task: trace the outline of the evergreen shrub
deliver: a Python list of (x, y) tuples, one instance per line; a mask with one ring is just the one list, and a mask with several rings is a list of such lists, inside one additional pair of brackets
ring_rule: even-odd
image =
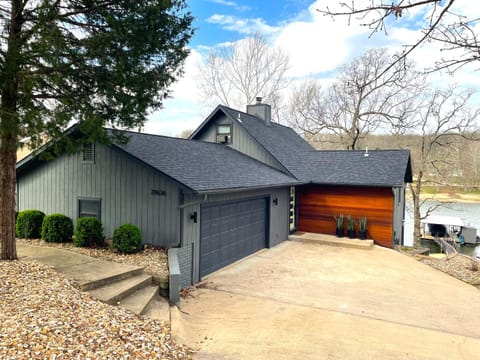
[(77, 220), (77, 225), (75, 231), (75, 236), (73, 242), (74, 246), (81, 247), (96, 247), (103, 246), (104, 242), (103, 227), (101, 223), (97, 218), (93, 217), (82, 217)]
[(19, 212), (16, 221), (16, 236), (19, 238), (28, 238), (37, 239), (41, 237), (41, 233), (42, 225), (45, 214), (38, 210), (26, 210)]
[(140, 251), (142, 247), (142, 237), (140, 229), (136, 226), (132, 224), (124, 224), (117, 228), (114, 232), (112, 238), (112, 247), (122, 253), (132, 253)]
[(44, 217), (42, 227), (41, 234), (41, 238), (48, 242), (53, 242), (57, 243), (66, 242), (70, 241), (73, 235), (73, 222), (71, 218), (62, 214), (52, 214)]

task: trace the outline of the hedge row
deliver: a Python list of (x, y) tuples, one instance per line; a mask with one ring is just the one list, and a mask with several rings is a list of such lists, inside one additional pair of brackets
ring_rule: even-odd
[[(56, 242), (58, 243), (70, 241), (74, 233), (73, 245), (81, 247), (97, 247), (104, 246), (104, 242), (103, 227), (100, 221), (94, 217), (85, 217), (78, 219), (75, 233), (72, 219), (62, 214), (53, 214), (45, 216), (43, 212), (36, 210), (27, 210), (16, 213), (16, 236), (20, 238), (41, 238), (48, 242)], [(142, 238), (140, 229), (136, 226), (131, 224), (125, 224), (114, 230), (112, 247), (122, 253), (133, 253), (141, 250), (142, 246)]]

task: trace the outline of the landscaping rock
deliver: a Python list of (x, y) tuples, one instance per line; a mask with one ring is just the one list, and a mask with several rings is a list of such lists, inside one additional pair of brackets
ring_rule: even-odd
[(0, 358), (5, 359), (178, 359), (189, 358), (191, 350), (172, 341), (169, 327), (167, 323), (136, 315), (121, 308), (110, 306), (94, 299), (89, 294), (78, 291), (61, 275), (48, 266), (32, 262), (16, 261), (0, 261), (0, 321), (2, 325), (0, 331)]

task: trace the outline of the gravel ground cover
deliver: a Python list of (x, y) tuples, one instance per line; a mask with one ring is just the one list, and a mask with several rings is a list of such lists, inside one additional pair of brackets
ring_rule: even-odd
[(461, 254), (457, 254), (450, 257), (437, 258), (421, 255), (423, 251), (429, 249), (418, 249), (407, 247), (396, 247), (396, 250), (406, 255), (411, 256), (423, 263), (469, 284), (476, 286), (480, 289), (480, 261), (468, 256)]
[(168, 276), (168, 259), (166, 249), (159, 249), (147, 246), (145, 248), (142, 252), (131, 254), (122, 254), (113, 251), (107, 248), (90, 248), (76, 247), (71, 243), (50, 243), (37, 239), (17, 239), (17, 242), (23, 242), (32, 245), (47, 246), (60, 248), (90, 256), (116, 262), (143, 267), (148, 274), (163, 277)]
[(120, 308), (107, 305), (92, 298), (89, 294), (78, 291), (61, 275), (48, 266), (34, 262), (14, 261), (0, 261), (0, 359), (181, 359), (190, 358), (191, 353), (188, 348), (178, 345), (172, 341), (168, 324), (145, 317), (138, 316)]
[(480, 261), (458, 254), (452, 257), (441, 259), (434, 259), (426, 257), (421, 257), (420, 261), (432, 267), (448, 274), (456, 278), (465, 282), (476, 286), (480, 285)]

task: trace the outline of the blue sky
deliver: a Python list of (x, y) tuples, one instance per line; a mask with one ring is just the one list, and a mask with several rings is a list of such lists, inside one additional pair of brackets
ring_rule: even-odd
[[(415, 25), (421, 22), (425, 14), (418, 11), (404, 15), (400, 21), (389, 20), (388, 36), (377, 34), (372, 38), (368, 38), (369, 30), (355, 22), (347, 27), (346, 20), (339, 18), (333, 21), (317, 12), (316, 8), (333, 7), (338, 6), (339, 0), (289, 0), (279, 1), (263, 0), (259, 1), (221, 0), (186, 0), (195, 19), (196, 34), (189, 45), (191, 53), (185, 64), (185, 76), (171, 88), (173, 92), (172, 97), (164, 103), (164, 109), (150, 115), (143, 131), (151, 133), (175, 136), (185, 129), (195, 129), (214, 108), (205, 106), (196, 86), (197, 67), (200, 60), (209, 50), (223, 43), (229, 43), (241, 40), (258, 31), (266, 36), (272, 47), (281, 47), (290, 56), (290, 69), (288, 75), (292, 81), (301, 81), (305, 78), (314, 76), (323, 80), (327, 83), (333, 79), (338, 67), (358, 56), (370, 48), (384, 46), (399, 51), (403, 44), (411, 43), (420, 36)], [(480, 74), (462, 71), (449, 78), (443, 74), (435, 75), (437, 81), (462, 83), (480, 88)], [(441, 55), (438, 48), (432, 43), (416, 51), (413, 58), (420, 66), (426, 66), (432, 63), (432, 59)], [(475, 11), (478, 4), (470, 0), (457, 0), (458, 6), (467, 13)]]

